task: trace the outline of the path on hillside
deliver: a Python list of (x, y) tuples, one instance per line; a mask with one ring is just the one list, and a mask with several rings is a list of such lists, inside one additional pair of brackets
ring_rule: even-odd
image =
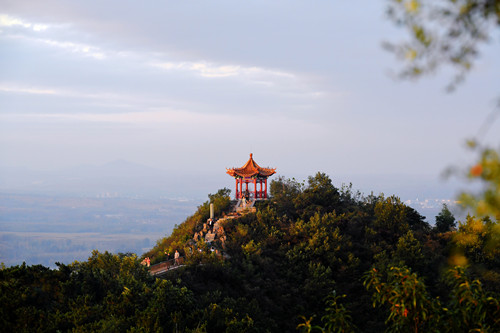
[[(244, 200), (240, 199), (239, 201), (233, 202), (231, 212), (229, 215), (218, 219), (215, 226), (214, 225), (215, 229), (218, 229), (218, 225), (227, 220), (237, 218), (242, 216), (248, 213), (256, 212), (255, 204), (256, 200), (254, 199), (248, 200)], [(165, 274), (170, 271), (177, 269), (184, 266), (184, 256), (181, 257), (180, 256), (176, 265), (175, 259), (171, 259), (149, 266), (150, 274), (154, 276), (159, 277)], [(203, 237), (206, 241), (210, 242), (214, 240), (216, 236), (217, 232), (214, 232), (212, 228), (212, 232), (208, 232), (204, 233), (200, 231), (200, 237)], [(203, 232), (207, 227), (207, 223), (205, 223)], [(196, 232), (194, 238), (197, 239), (198, 232), (197, 234)]]
[(150, 274), (154, 276), (160, 276), (168, 272), (179, 268), (185, 266), (183, 263), (184, 263), (184, 256), (180, 257), (179, 257), (177, 266), (175, 263), (175, 259), (172, 259), (158, 263), (159, 264), (151, 265), (149, 268), (150, 270)]

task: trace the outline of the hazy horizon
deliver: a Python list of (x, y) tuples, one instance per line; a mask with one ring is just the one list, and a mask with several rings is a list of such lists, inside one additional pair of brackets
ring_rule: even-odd
[[(13, 192), (69, 195), (96, 196), (103, 192), (111, 192), (120, 197), (142, 197), (157, 198), (162, 197), (179, 198), (183, 197), (194, 200), (206, 198), (207, 194), (224, 187), (232, 190), (234, 186), (234, 180), (225, 173), (225, 169), (221, 167), (217, 174), (211, 174), (207, 172), (189, 173), (173, 173), (154, 167), (120, 159), (103, 164), (84, 164), (52, 170), (38, 170), (27, 167), (21, 168), (0, 166), (0, 192)], [(358, 190), (365, 194), (371, 193), (400, 196), (403, 200), (408, 200), (420, 198), (435, 199), (455, 199), (458, 192), (471, 187), (462, 179), (442, 175), (410, 174), (399, 173), (393, 174), (331, 174), (327, 173), (336, 187), (352, 184), (353, 190)], [(318, 172), (325, 172), (320, 170), (308, 175), (296, 173), (283, 175), (277, 167), (277, 174), (270, 179), (271, 181), (277, 177), (294, 178), (301, 182), (307, 182), (307, 178)]]

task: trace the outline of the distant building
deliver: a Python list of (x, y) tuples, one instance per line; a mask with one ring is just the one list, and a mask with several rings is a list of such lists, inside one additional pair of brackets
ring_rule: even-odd
[[(267, 199), (267, 178), (276, 173), (276, 168), (261, 168), (253, 159), (253, 154), (251, 153), (248, 161), (242, 167), (236, 168), (226, 169), (226, 173), (235, 178), (236, 190), (235, 195), (235, 199), (248, 199), (263, 200)], [(253, 190), (249, 188), (249, 184), (253, 184)], [(243, 189), (243, 184), (245, 184), (245, 189)]]

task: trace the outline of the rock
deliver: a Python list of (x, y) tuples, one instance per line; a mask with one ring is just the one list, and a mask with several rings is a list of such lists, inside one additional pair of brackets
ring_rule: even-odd
[(215, 238), (216, 234), (214, 233), (207, 233), (205, 236), (205, 241), (209, 243), (213, 242)]

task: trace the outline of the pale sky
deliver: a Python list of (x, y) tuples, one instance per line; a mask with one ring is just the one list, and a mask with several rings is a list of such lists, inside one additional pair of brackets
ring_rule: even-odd
[[(453, 73), (445, 70), (416, 82), (395, 80), (391, 75), (400, 67), (394, 56), (381, 48), (382, 41), (400, 41), (405, 35), (384, 16), (386, 1), (233, 1), (126, 1), (0, 0), (0, 166), (56, 169), (83, 164), (102, 164), (121, 159), (173, 172), (195, 173), (202, 170), (205, 175), (223, 175), (226, 167), (241, 166), (252, 152), (256, 161), (263, 166), (276, 167), (279, 175), (310, 175), (322, 170), (330, 175), (361, 175), (396, 174), (437, 176), (448, 166), (469, 160), (463, 142), (476, 134), (494, 106), (500, 87), (499, 36), (497, 30), (463, 85), (452, 95), (444, 91)], [(498, 146), (500, 139), (500, 123), (498, 119), (483, 139)]]

